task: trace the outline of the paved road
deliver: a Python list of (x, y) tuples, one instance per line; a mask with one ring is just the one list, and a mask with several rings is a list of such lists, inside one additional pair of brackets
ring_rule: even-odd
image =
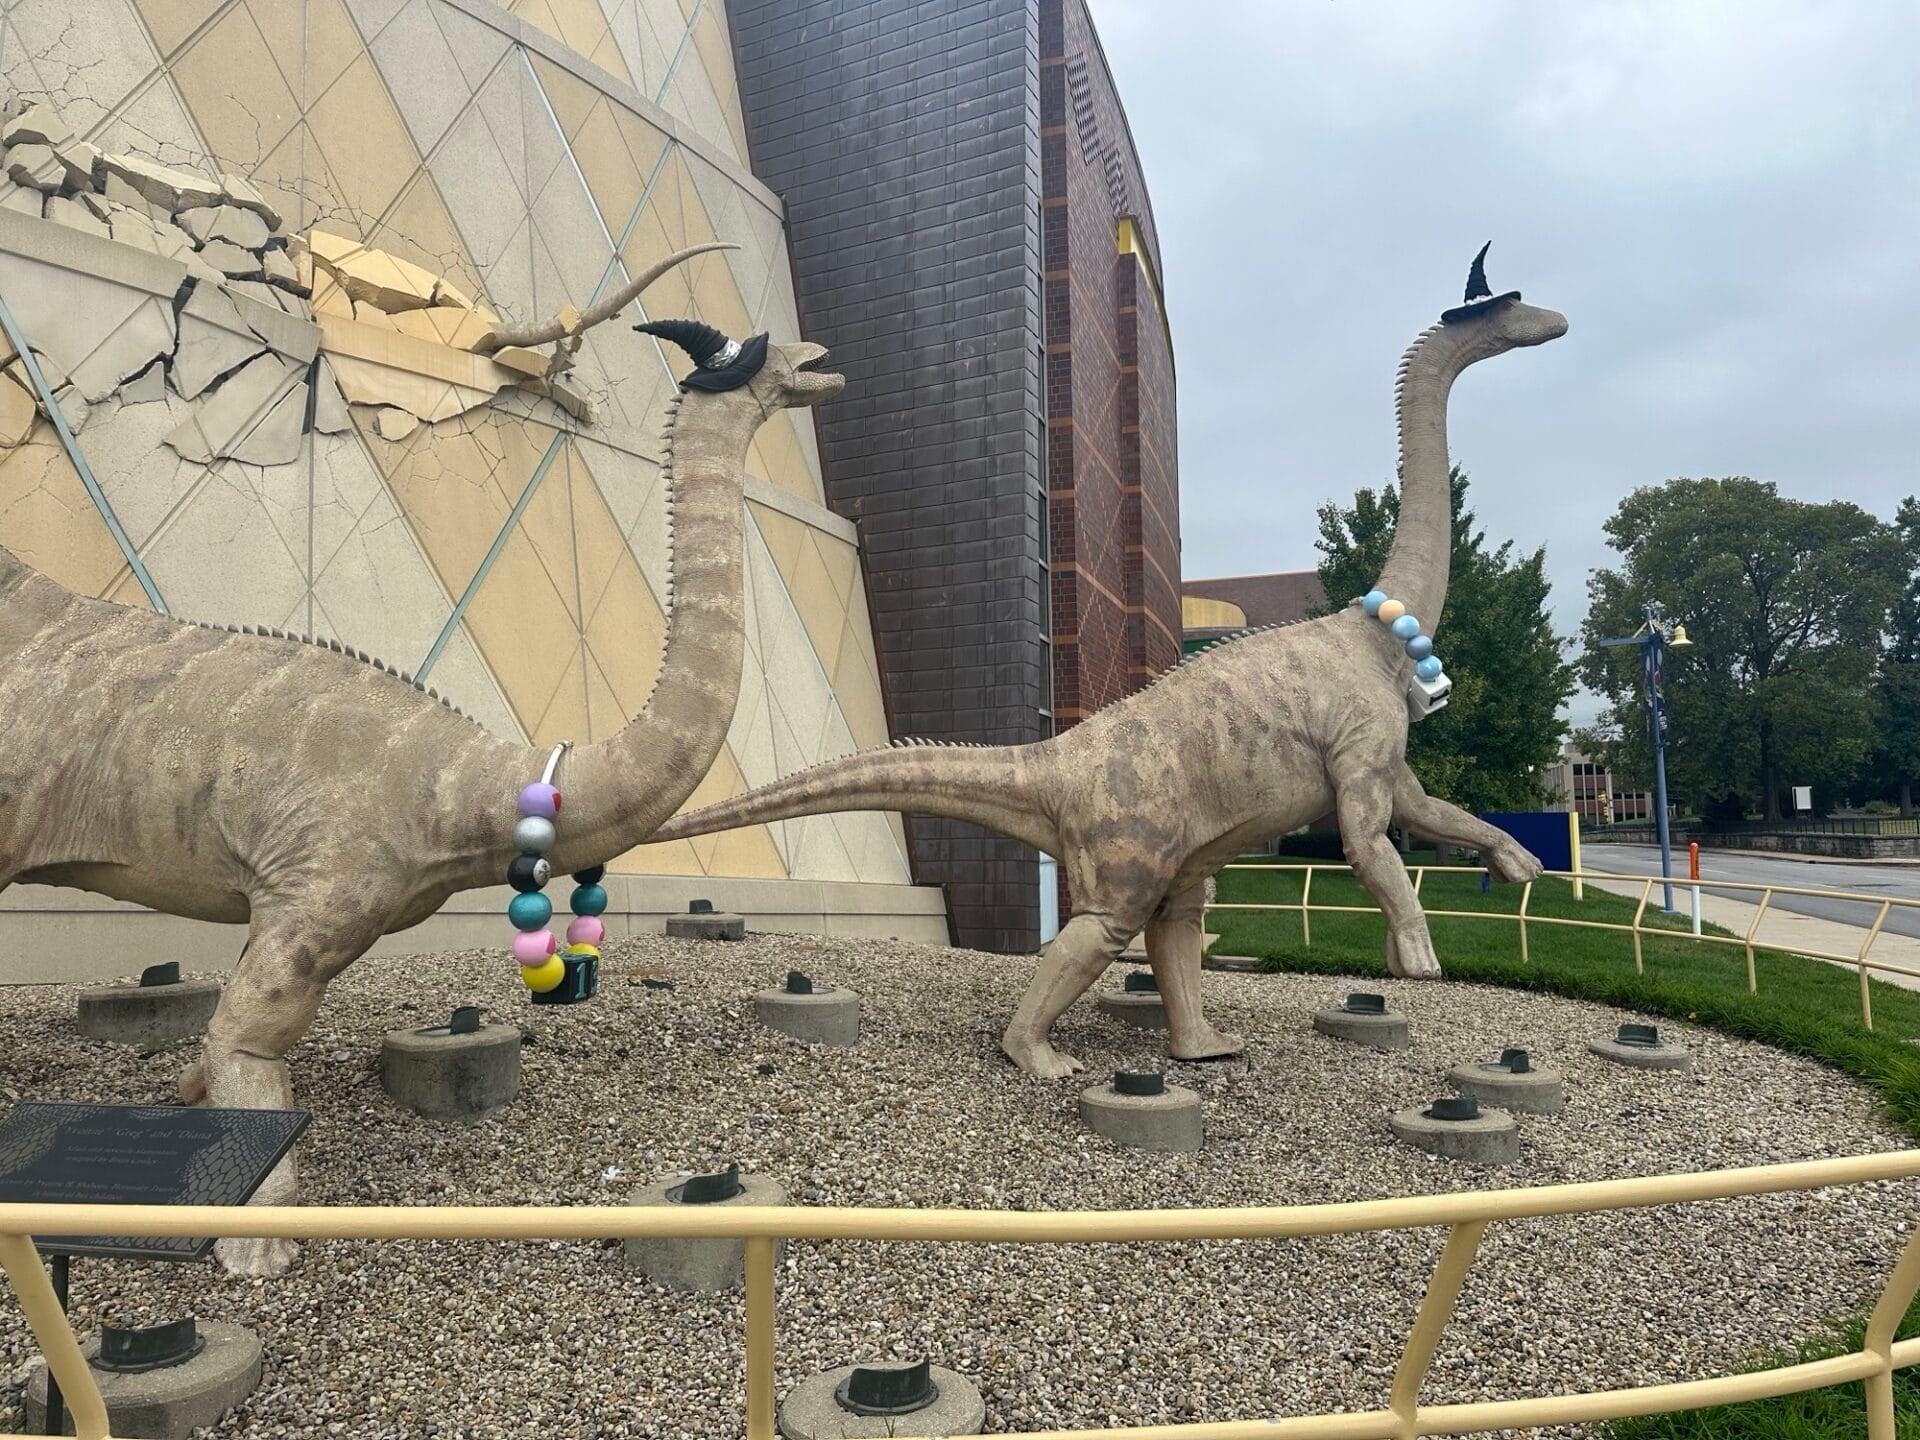
[[(1705, 850), (1702, 855), (1703, 894), (1719, 894), (1754, 905), (1760, 898), (1758, 891), (1718, 890), (1710, 883), (1715, 877), (1745, 883), (1774, 884), (1849, 891), (1875, 897), (1920, 900), (1920, 866), (1877, 865), (1867, 862), (1838, 864), (1809, 862), (1792, 856)], [(1582, 845), (1582, 862), (1586, 869), (1633, 875), (1660, 874), (1658, 847), (1609, 843)], [(1860, 902), (1826, 900), (1815, 897), (1775, 895), (1771, 907), (1865, 928), (1872, 924), (1877, 908)], [(1920, 937), (1920, 910), (1896, 907), (1890, 911), (1885, 932)], [(1687, 875), (1688, 854), (1682, 849), (1674, 854), (1674, 871), (1677, 882)], [(1688, 896), (1676, 887), (1675, 906), (1684, 912)], [(1652, 903), (1659, 905), (1662, 891), (1656, 886)]]

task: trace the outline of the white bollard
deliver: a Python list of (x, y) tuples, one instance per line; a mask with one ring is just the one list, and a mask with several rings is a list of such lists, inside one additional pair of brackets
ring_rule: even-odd
[(1698, 938), (1701, 934), (1701, 918), (1700, 887), (1696, 884), (1691, 889), (1691, 927), (1692, 935)]

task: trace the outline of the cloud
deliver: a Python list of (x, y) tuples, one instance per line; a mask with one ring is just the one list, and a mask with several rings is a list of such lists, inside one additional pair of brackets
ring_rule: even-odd
[(1586, 572), (1611, 560), (1599, 524), (1628, 491), (1678, 474), (1753, 474), (1805, 499), (1848, 498), (1883, 516), (1920, 485), (1920, 185), (1919, 7), (1908, 4), (1733, 0), (1722, 3), (1265, 3), (1168, 6), (1161, 0), (1091, 0), (1151, 188), (1179, 366), (1183, 568), (1190, 577), (1312, 566), (1316, 506), (1392, 476), (1392, 368), (1411, 337), (1458, 297), (1468, 258), (1491, 237), (1490, 279), (1570, 316), (1566, 339), (1476, 368), (1454, 393), (1451, 449), (1473, 475), (1475, 507), (1491, 536), (1547, 546), (1557, 628), (1572, 634), (1584, 613)]

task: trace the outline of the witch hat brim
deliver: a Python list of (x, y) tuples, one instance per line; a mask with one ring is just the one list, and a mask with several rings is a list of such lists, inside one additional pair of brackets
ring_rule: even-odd
[(1521, 300), (1521, 292), (1514, 291), (1495, 296), (1488, 296), (1444, 311), (1440, 317), (1443, 324), (1455, 324), (1478, 317), (1503, 306)]
[(746, 385), (765, 366), (769, 344), (769, 334), (763, 332), (740, 343), (738, 356), (722, 368), (695, 367), (681, 381), (682, 388), (710, 392), (723, 392)]

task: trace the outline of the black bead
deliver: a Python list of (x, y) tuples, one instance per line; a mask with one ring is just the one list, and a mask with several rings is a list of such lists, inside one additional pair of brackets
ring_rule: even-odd
[(599, 885), (605, 876), (606, 870), (604, 865), (598, 865), (582, 871), (573, 873), (572, 878), (575, 883), (582, 885)]
[(550, 877), (550, 865), (544, 857), (522, 853), (511, 862), (507, 876), (508, 883), (519, 893), (532, 893), (543, 889)]

